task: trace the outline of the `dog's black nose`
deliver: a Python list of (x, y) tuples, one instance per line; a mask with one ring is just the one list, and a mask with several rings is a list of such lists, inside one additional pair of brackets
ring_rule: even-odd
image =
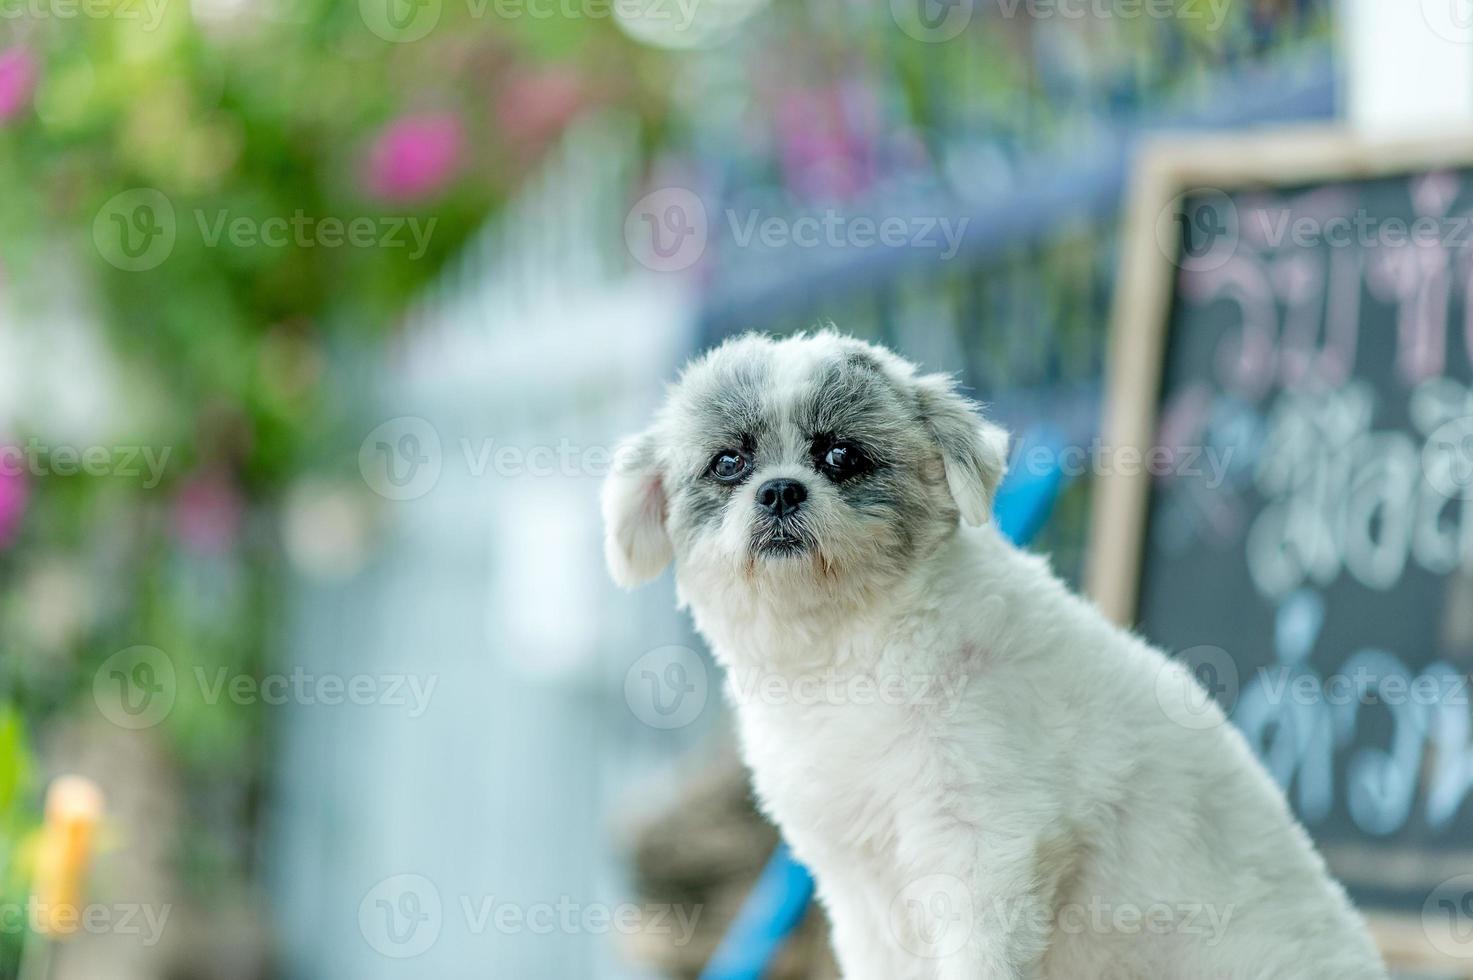
[(806, 488), (801, 482), (788, 479), (773, 479), (763, 483), (757, 490), (756, 501), (759, 507), (777, 517), (783, 517), (796, 511), (807, 496)]

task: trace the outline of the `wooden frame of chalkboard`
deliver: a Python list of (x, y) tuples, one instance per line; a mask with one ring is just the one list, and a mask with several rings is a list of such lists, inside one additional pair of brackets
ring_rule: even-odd
[[(1104, 446), (1150, 448), (1154, 437), (1169, 310), (1178, 266), (1172, 256), (1180, 246), (1181, 229), (1172, 204), (1184, 194), (1203, 187), (1223, 190), (1363, 179), (1444, 168), (1473, 166), (1473, 133), (1431, 141), (1382, 142), (1358, 138), (1339, 129), (1324, 128), (1256, 136), (1185, 137), (1151, 143), (1142, 152), (1123, 227), (1121, 258), (1112, 318), (1102, 439)], [(1149, 487), (1148, 474), (1102, 474), (1094, 496), (1087, 577), (1089, 593), (1112, 620), (1128, 624), (1134, 617)]]
[[(1473, 167), (1473, 133), (1452, 134), (1433, 141), (1374, 141), (1329, 127), (1247, 135), (1191, 136), (1157, 139), (1142, 150), (1125, 216), (1111, 332), (1101, 444), (1116, 451), (1127, 446), (1144, 454), (1154, 447), (1163, 391), (1169, 326), (1184, 244), (1179, 203), (1185, 195), (1211, 190), (1226, 193), (1303, 187)], [(1096, 473), (1086, 578), (1088, 592), (1110, 618), (1129, 627), (1137, 622), (1152, 480), (1148, 472), (1104, 471)], [(1371, 928), (1394, 970), (1430, 971), (1437, 976), (1473, 977), (1473, 961), (1454, 959), (1439, 951), (1428, 932), (1440, 926), (1418, 917), (1370, 914)]]

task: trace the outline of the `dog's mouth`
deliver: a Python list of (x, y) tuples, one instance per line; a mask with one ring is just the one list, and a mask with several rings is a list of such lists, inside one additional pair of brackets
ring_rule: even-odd
[(798, 556), (807, 553), (812, 545), (810, 537), (803, 527), (787, 523), (774, 523), (773, 525), (756, 529), (754, 533), (752, 546), (755, 554), (764, 557), (778, 558)]
[(799, 537), (785, 534), (778, 534), (769, 537), (759, 544), (759, 551), (765, 555), (779, 557), (799, 554), (805, 552), (808, 547), (806, 541)]

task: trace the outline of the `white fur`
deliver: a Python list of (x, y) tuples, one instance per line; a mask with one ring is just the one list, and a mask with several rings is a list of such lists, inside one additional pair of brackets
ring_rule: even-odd
[[(678, 590), (723, 667), (758, 796), (798, 855), (814, 872), (846, 980), (1379, 980), (1387, 975), (1362, 923), (1244, 741), (1187, 672), (1068, 592), (1043, 561), (1014, 548), (991, 526), (959, 527), (955, 514), (980, 525), (1002, 467), (968, 473), (951, 460), (940, 460), (956, 509), (933, 545), (896, 577), (845, 590), (846, 567), (839, 561), (837, 585), (792, 559), (743, 575), (742, 536), (726, 531), (677, 555)], [(619, 541), (653, 555), (616, 511), (628, 488), (612, 491), (611, 561), (619, 578), (630, 579)], [(1001, 432), (978, 421), (984, 450), (1005, 446)], [(924, 398), (926, 379), (899, 372)], [(826, 334), (801, 343), (831, 343)]]
[(672, 559), (671, 542), (664, 529), (667, 504), (660, 474), (649, 465), (647, 450), (635, 442), (620, 447), (614, 454), (615, 464), (602, 488), (602, 514), (606, 529), (605, 556), (611, 575), (617, 584), (629, 589), (655, 578)]

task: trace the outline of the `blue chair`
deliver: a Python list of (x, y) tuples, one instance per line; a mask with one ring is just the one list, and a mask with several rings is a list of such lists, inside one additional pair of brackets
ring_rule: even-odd
[[(700, 978), (704, 980), (760, 980), (785, 941), (802, 920), (814, 892), (813, 876), (792, 855), (785, 843), (778, 846)], [(1010, 472), (996, 495), (994, 514), (1000, 530), (1012, 540), (1023, 545), (1034, 539), (1045, 523), (1065, 484), (1064, 474), (1055, 466), (1040, 472), (1029, 472), (1018, 466)], [(1042, 432), (1030, 437), (1016, 459), (1030, 459), (1028, 449), (1042, 446), (1056, 451), (1038, 455), (1058, 461), (1061, 442), (1056, 433)]]

